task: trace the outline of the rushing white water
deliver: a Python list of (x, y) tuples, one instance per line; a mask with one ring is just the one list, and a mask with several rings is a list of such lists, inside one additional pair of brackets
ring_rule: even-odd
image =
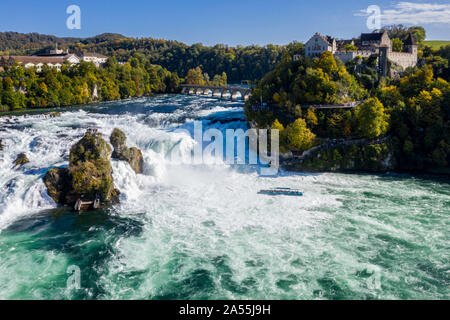
[[(64, 112), (59, 119), (41, 115), (0, 118), (0, 135), (5, 149), (0, 154), (0, 253), (0, 298), (94, 298), (111, 299), (220, 298), (281, 299), (328, 298), (449, 298), (449, 195), (447, 182), (388, 175), (298, 174), (283, 171), (276, 177), (261, 177), (256, 166), (204, 165), (172, 162), (168, 155), (174, 152), (188, 160), (195, 143), (191, 136), (173, 132), (178, 128), (192, 129), (192, 120), (202, 118), (205, 128), (245, 128), (241, 106), (235, 103), (197, 97), (161, 96), (161, 97), (100, 105), (90, 112), (81, 110)], [(91, 219), (45, 209), (57, 208), (46, 192), (42, 177), (50, 167), (66, 165), (69, 148), (90, 127), (96, 127), (107, 138), (116, 126), (127, 134), (127, 145), (139, 147), (143, 152), (145, 164), (144, 174), (137, 176), (125, 162), (113, 161), (114, 180), (121, 193), (121, 203), (106, 213), (107, 218), (93, 214)], [(83, 289), (77, 293), (65, 289), (66, 270), (69, 265), (80, 265)], [(290, 187), (304, 190), (305, 197), (272, 197), (257, 194), (259, 190), (275, 187)], [(21, 168), (14, 168), (12, 162), (20, 152), (25, 152), (31, 161)]]

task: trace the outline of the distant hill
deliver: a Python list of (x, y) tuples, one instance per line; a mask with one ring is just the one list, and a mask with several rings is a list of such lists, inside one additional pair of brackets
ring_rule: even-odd
[(189, 70), (199, 67), (210, 76), (220, 75), (224, 72), (228, 75), (228, 83), (239, 83), (243, 80), (259, 80), (266, 74), (274, 69), (276, 65), (281, 59), (283, 53), (287, 51), (287, 46), (279, 46), (273, 45), (261, 46), (253, 45), (245, 47), (230, 47), (225, 45), (207, 46), (200, 44), (189, 45), (176, 41), (148, 38), (138, 38), (126, 37), (120, 34), (107, 33), (87, 38), (62, 38), (51, 35), (44, 35), (36, 33), (25, 34), (14, 32), (0, 32), (0, 55), (30, 55), (44, 53), (58, 45), (59, 49), (66, 49), (77, 54), (88, 51), (102, 54), (111, 57), (115, 57), (117, 61), (124, 62), (133, 57), (145, 57), (150, 59), (151, 63), (161, 66), (172, 72), (176, 72), (181, 77), (185, 77)]
[(440, 47), (450, 45), (450, 41), (424, 41), (425, 45), (427, 45), (433, 48), (434, 49), (440, 49)]
[(68, 48), (79, 43), (87, 45), (90, 44), (96, 44), (104, 42), (119, 40), (125, 38), (125, 36), (119, 34), (107, 33), (87, 38), (59, 37), (51, 35), (46, 35), (35, 33), (30, 33), (26, 34), (14, 32), (0, 32), (0, 52), (17, 55), (24, 55), (33, 54), (50, 47), (54, 47), (57, 43), (60, 48)]

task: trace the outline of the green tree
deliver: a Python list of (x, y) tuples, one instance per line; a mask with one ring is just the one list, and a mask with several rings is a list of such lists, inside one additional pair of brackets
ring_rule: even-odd
[(358, 129), (362, 137), (373, 139), (382, 135), (386, 133), (389, 125), (389, 116), (385, 112), (383, 104), (376, 98), (371, 98), (357, 107), (355, 112), (355, 116), (357, 120), (358, 124)]
[(359, 50), (358, 49), (355, 45), (349, 44), (347, 44), (345, 47), (345, 51), (350, 52)]
[(404, 48), (404, 45), (403, 41), (398, 38), (394, 38), (393, 40), (392, 38), (392, 50), (395, 52), (403, 52)]
[(287, 147), (291, 150), (300, 150), (304, 151), (310, 149), (314, 144), (316, 137), (307, 127), (305, 119), (299, 118), (294, 122), (288, 125), (284, 131), (286, 138)]

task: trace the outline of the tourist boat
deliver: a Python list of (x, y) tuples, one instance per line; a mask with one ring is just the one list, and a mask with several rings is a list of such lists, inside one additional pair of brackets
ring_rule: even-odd
[(303, 192), (302, 192), (299, 190), (288, 188), (276, 188), (274, 189), (262, 190), (258, 193), (260, 194), (271, 195), (278, 195), (297, 196), (303, 196)]

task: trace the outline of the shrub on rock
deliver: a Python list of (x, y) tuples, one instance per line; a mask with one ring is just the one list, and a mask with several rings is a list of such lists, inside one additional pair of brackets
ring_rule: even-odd
[(103, 202), (108, 202), (114, 200), (119, 193), (114, 187), (114, 183), (112, 175), (112, 169), (110, 161), (111, 148), (107, 142), (102, 138), (102, 135), (94, 130), (89, 130), (82, 139), (71, 148), (69, 159), (69, 167), (61, 169), (53, 169), (47, 172), (44, 181), (48, 189), (48, 194), (52, 197), (55, 202), (63, 204), (74, 204), (79, 197), (89, 201), (92, 201), (98, 198)]

